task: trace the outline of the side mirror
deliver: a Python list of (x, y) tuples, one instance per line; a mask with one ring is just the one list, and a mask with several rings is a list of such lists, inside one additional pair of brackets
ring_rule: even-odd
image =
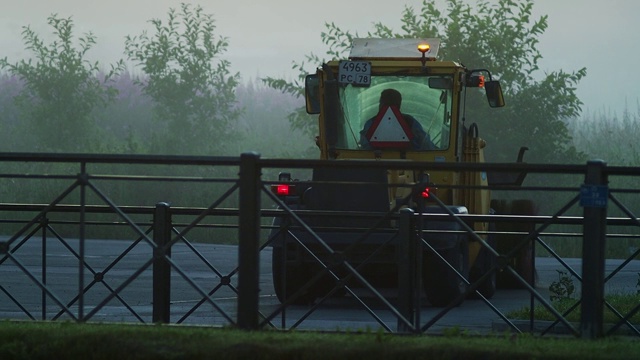
[(306, 106), (306, 110), (308, 114), (320, 114), (320, 105), (319, 78), (317, 74), (312, 75), (307, 75), (305, 78), (305, 92)]
[(496, 79), (491, 81), (486, 81), (484, 85), (488, 102), (490, 107), (494, 108), (495, 107), (504, 107), (505, 103), (500, 83)]

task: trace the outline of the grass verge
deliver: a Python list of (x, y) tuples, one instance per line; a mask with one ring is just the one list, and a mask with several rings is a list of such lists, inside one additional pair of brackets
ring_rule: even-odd
[(640, 358), (640, 343), (637, 339), (621, 338), (610, 338), (594, 341), (585, 341), (573, 338), (539, 338), (528, 335), (515, 336), (510, 334), (480, 337), (464, 336), (406, 336), (372, 332), (350, 333), (328, 333), (265, 331), (249, 332), (231, 329), (161, 325), (93, 324), (82, 324), (62, 322), (18, 322), (6, 321), (0, 323), (0, 359), (242, 359), (448, 359), (582, 359)]
[[(640, 303), (640, 295), (636, 294), (618, 294), (606, 296), (605, 300), (620, 314), (624, 316), (631, 313)], [(534, 305), (534, 319), (546, 321), (555, 321), (556, 317), (541, 304)], [(559, 313), (563, 314), (579, 301), (571, 298), (564, 298), (552, 301), (553, 306)], [(526, 307), (508, 313), (507, 317), (513, 319), (529, 319), (530, 315), (530, 307)], [(620, 317), (606, 306), (603, 311), (603, 318), (605, 323), (616, 323), (620, 321)], [(565, 316), (568, 321), (575, 322), (580, 322), (580, 306), (578, 306)], [(630, 320), (633, 324), (640, 324), (640, 313), (636, 313)]]

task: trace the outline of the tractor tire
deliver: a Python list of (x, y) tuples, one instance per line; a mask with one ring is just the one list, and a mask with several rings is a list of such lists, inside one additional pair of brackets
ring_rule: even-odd
[[(532, 241), (519, 251), (509, 260), (509, 264), (529, 285), (535, 285), (535, 279), (536, 275), (533, 261), (534, 251), (534, 242)], [(497, 200), (492, 201), (492, 207), (497, 214), (510, 215), (537, 215), (537, 208), (534, 202), (530, 200), (522, 199), (513, 201)], [(516, 235), (497, 235), (497, 249), (500, 254), (506, 254), (510, 252), (517, 243), (524, 236)], [(507, 271), (503, 271), (498, 274), (497, 282), (498, 288), (514, 289), (525, 288), (524, 284)], [(529, 232), (533, 231), (535, 226), (529, 223), (497, 223), (496, 227), (498, 231), (517, 232)]]
[[(301, 294), (296, 294), (322, 270), (321, 266), (316, 266), (306, 263), (294, 263), (290, 262), (286, 265), (286, 269), (282, 271), (285, 263), (283, 249), (280, 247), (274, 247), (272, 254), (272, 272), (274, 289), (278, 300), (282, 303), (295, 296), (295, 298), (292, 302), (293, 305), (307, 305), (311, 304), (318, 298), (325, 297), (336, 285), (335, 281), (331, 281), (330, 275), (326, 274), (317, 280)], [(340, 297), (347, 293), (344, 289), (338, 289), (332, 295), (332, 297)]]
[[(470, 270), (469, 275), (470, 283), (475, 283), (485, 274), (495, 266), (497, 260), (495, 255), (485, 248), (482, 248), (474, 265)], [(493, 271), (477, 288), (478, 292), (487, 299), (491, 299), (494, 295), (497, 289), (497, 271)], [(495, 240), (491, 238), (487, 240), (488, 244), (494, 248), (495, 248)], [(470, 298), (475, 299), (480, 299), (476, 292), (471, 292)]]
[(295, 295), (297, 295), (292, 302), (293, 305), (308, 305), (314, 302), (317, 296), (310, 287), (303, 293), (297, 294), (307, 283), (311, 278), (311, 274), (308, 268), (303, 264), (299, 264), (287, 263), (284, 254), (283, 247), (274, 247), (272, 254), (272, 272), (274, 289), (279, 302), (284, 303)]
[[(483, 297), (487, 299), (491, 299), (494, 295), (497, 290), (497, 275), (494, 271), (488, 278), (484, 280), (482, 284), (480, 284), (477, 290)], [(470, 282), (473, 283), (477, 281), (484, 274), (480, 273), (476, 273), (473, 271), (469, 273), (471, 278)], [(480, 298), (474, 291), (471, 295), (471, 298), (476, 299)]]
[[(535, 285), (536, 278), (536, 274), (534, 260), (534, 252), (535, 242), (530, 242), (525, 248), (521, 250), (516, 258), (515, 268), (518, 274), (529, 284), (533, 286)], [(530, 200), (515, 200), (512, 204), (512, 213), (520, 215), (538, 215), (538, 210), (534, 202)], [(520, 224), (522, 228), (530, 232), (535, 230), (535, 224)]]
[[(430, 304), (435, 307), (444, 307), (452, 302), (467, 290), (467, 283), (462, 279), (435, 255), (425, 251), (423, 266), (423, 285), (426, 297)], [(469, 274), (468, 259), (468, 251), (467, 240), (463, 240), (456, 248), (438, 251), (443, 258), (454, 268), (467, 279)]]

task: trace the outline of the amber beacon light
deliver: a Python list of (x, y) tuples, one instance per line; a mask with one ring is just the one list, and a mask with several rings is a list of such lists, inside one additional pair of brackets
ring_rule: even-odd
[(427, 43), (421, 43), (419, 44), (418, 44), (417, 48), (421, 53), (422, 54), (421, 58), (421, 62), (423, 66), (425, 66), (426, 60), (426, 51), (427, 53), (430, 49), (430, 45)]
[(427, 51), (428, 52), (430, 49), (430, 45), (425, 43), (422, 43), (417, 46), (418, 50), (423, 54), (423, 57)]

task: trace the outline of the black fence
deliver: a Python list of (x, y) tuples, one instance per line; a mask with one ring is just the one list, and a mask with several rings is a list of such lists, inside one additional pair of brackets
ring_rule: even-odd
[[(238, 327), (246, 329), (375, 329), (403, 333), (440, 333), (457, 329), (483, 333), (499, 331), (530, 332), (545, 334), (561, 332), (590, 339), (613, 334), (639, 334), (634, 318), (639, 310), (637, 269), (638, 245), (638, 168), (610, 167), (598, 160), (584, 165), (488, 164), (456, 164), (388, 161), (339, 161), (264, 159), (249, 152), (238, 158), (51, 154), (1, 154), (0, 240), (0, 317), (16, 319), (172, 323)], [(309, 180), (310, 169), (322, 167), (446, 171), (456, 174), (529, 175), (524, 187), (506, 183), (489, 186), (502, 205), (530, 198), (541, 210), (534, 213), (501, 212), (481, 215), (451, 212), (435, 194), (430, 200), (443, 211), (427, 213), (396, 209), (385, 211), (309, 211), (274, 194), (271, 187), (280, 183), (277, 174), (283, 171), (299, 175), (297, 180), (279, 179), (303, 189), (320, 185)], [(434, 248), (430, 240), (437, 232), (424, 225), (444, 221), (453, 224), (446, 232), (475, 242), (495, 259), (485, 274), (472, 278), (464, 275)], [(460, 295), (436, 307), (425, 301), (421, 284), (425, 266), (431, 260), (449, 266), (463, 289)], [(369, 275), (389, 246), (394, 246), (396, 266), (390, 286), (375, 283), (386, 274)], [(355, 262), (347, 249), (326, 241), (338, 231), (355, 245), (375, 238), (374, 245)], [(480, 289), (492, 275), (509, 278), (513, 286), (486, 297)], [(311, 259), (313, 269), (299, 268), (286, 272), (291, 256)], [(352, 184), (336, 183), (337, 190), (382, 185), (376, 180), (357, 181)], [(327, 230), (308, 220), (334, 216), (337, 228)], [(507, 238), (511, 244), (505, 251), (487, 240), (494, 236)], [(560, 256), (556, 250), (571, 242), (579, 255)], [(606, 259), (610, 245), (624, 249), (618, 259)], [(283, 238), (295, 245), (296, 254), (287, 254), (289, 247), (277, 245)], [(513, 310), (529, 309), (525, 320), (514, 319)], [(625, 298), (625, 310), (608, 296), (613, 295)], [(554, 264), (547, 272), (545, 283), (541, 262)], [(536, 249), (530, 257), (519, 257), (526, 248)], [(479, 232), (476, 223), (496, 224)], [(537, 279), (521, 269), (537, 268)], [(541, 310), (549, 314), (550, 320), (538, 320)], [(297, 276), (301, 278), (299, 286), (289, 288)], [(311, 288), (316, 292), (314, 298), (304, 298)], [(465, 186), (449, 186), (456, 192)]]

